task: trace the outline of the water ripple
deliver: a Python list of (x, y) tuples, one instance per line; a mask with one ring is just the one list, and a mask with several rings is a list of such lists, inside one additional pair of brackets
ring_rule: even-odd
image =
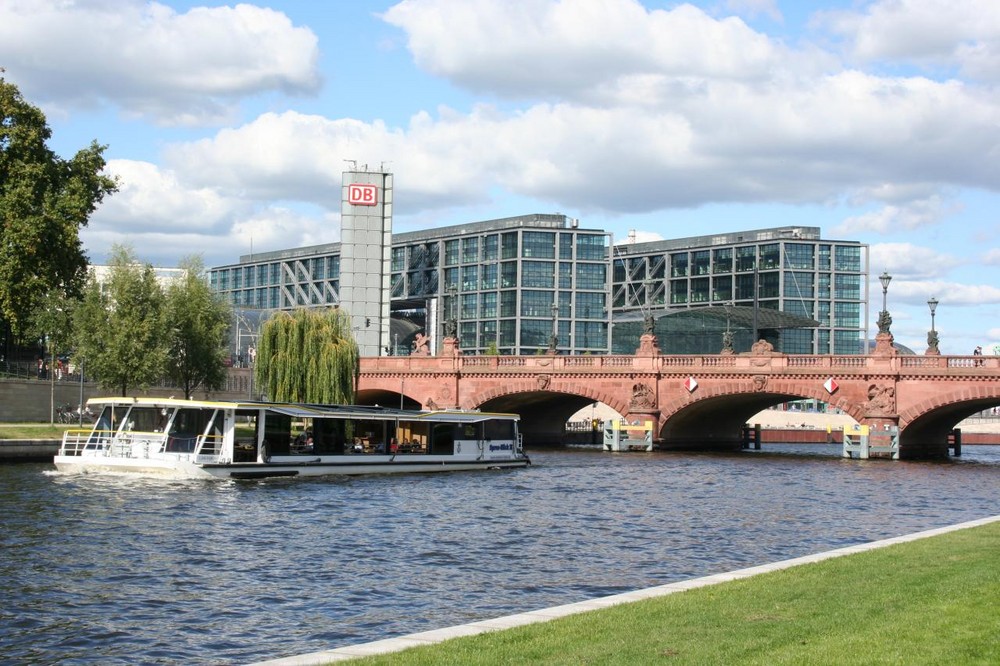
[(0, 466), (0, 598), (0, 662), (83, 664), (233, 664), (322, 649), (544, 607), (792, 557), (1000, 513), (1000, 447), (967, 447), (962, 460), (939, 464), (841, 460), (835, 447), (783, 447), (739, 455), (610, 455), (584, 450), (533, 453), (533, 468), (485, 473), (219, 483), (57, 474), (47, 465)]

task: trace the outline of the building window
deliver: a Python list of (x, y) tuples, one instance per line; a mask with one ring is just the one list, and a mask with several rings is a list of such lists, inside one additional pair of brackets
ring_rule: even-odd
[(744, 246), (736, 248), (736, 272), (744, 272), (753, 271), (756, 267), (756, 246)]
[(477, 237), (471, 237), (462, 239), (462, 263), (474, 263), (479, 260), (478, 256), (479, 240)]
[(714, 301), (719, 301), (726, 302), (731, 301), (733, 297), (732, 288), (732, 279), (731, 275), (712, 277), (712, 286), (713, 292), (712, 297)]
[(840, 271), (861, 272), (861, 248), (858, 246), (835, 246), (835, 270)]
[(517, 257), (518, 241), (518, 237), (517, 232), (508, 232), (502, 234), (501, 241), (502, 239), (502, 259), (513, 259)]
[(578, 292), (576, 295), (576, 317), (586, 319), (600, 319), (604, 317), (606, 312), (606, 301), (604, 293), (584, 292)]
[(475, 319), (478, 307), (478, 294), (473, 293), (471, 294), (462, 294), (461, 299), (461, 319)]
[(448, 266), (459, 264), (459, 240), (449, 240), (445, 242), (445, 265)]
[(758, 298), (777, 298), (779, 294), (780, 277), (778, 272), (770, 272), (768, 273), (762, 273), (758, 274), (759, 292)]
[(521, 310), (520, 315), (528, 317), (551, 317), (554, 293), (549, 291), (538, 291), (522, 290), (521, 295)]
[(549, 232), (536, 232), (524, 231), (522, 238), (522, 256), (528, 258), (536, 258), (555, 259), (555, 238), (556, 234)]
[(513, 290), (501, 292), (500, 311), (500, 317), (514, 317), (517, 313), (517, 291)]
[(551, 320), (523, 319), (520, 326), (521, 338), (520, 343), (522, 347), (547, 347), (548, 343), (553, 331)]
[(857, 354), (861, 348), (860, 336), (858, 331), (850, 331), (834, 330), (834, 345), (833, 354)]
[(861, 296), (861, 275), (839, 275), (835, 275), (834, 294), (835, 300), (860, 300)]
[(606, 257), (606, 236), (602, 234), (586, 234), (578, 233), (576, 244), (576, 256), (577, 260), (603, 261)]
[(497, 260), (499, 258), (498, 251), (498, 245), (499, 237), (495, 233), (487, 236), (483, 239), (483, 261)]
[(809, 270), (813, 269), (813, 254), (814, 246), (810, 244), (800, 244), (790, 243), (785, 245), (786, 258), (785, 267), (794, 269)]
[(680, 253), (670, 255), (670, 277), (685, 277), (688, 273), (688, 259), (687, 252), (678, 252)]
[(687, 284), (686, 280), (671, 280), (670, 285), (670, 304), (684, 304), (688, 302), (688, 297)]
[(577, 263), (576, 289), (592, 289), (603, 290), (606, 286), (606, 266), (602, 264), (595, 264)]
[(572, 260), (573, 244), (573, 234), (567, 233), (563, 233), (559, 235), (559, 258), (563, 260)]
[(491, 318), (496, 318), (498, 313), (497, 306), (497, 292), (488, 292), (482, 294), (481, 305), (481, 312), (480, 317), (484, 319)]
[(713, 251), (713, 273), (731, 273), (733, 270), (733, 252), (731, 248), (718, 249)]
[(780, 268), (781, 264), (780, 253), (780, 244), (768, 244), (760, 246), (760, 268), (764, 270), (771, 270)]
[(391, 249), (391, 270), (395, 272), (403, 271), (405, 267), (405, 256), (406, 248), (402, 247), (399, 247)]
[(573, 268), (573, 264), (568, 262), (559, 262), (559, 288), (566, 289), (572, 288)]
[(695, 303), (708, 303), (710, 296), (710, 279), (706, 277), (704, 278), (695, 278), (691, 280), (690, 295), (690, 302)]
[(497, 289), (498, 267), (497, 263), (487, 264), (482, 267), (482, 289)]
[(501, 266), (501, 288), (513, 288), (517, 287), (517, 262), (504, 262)]
[(710, 253), (707, 249), (703, 251), (697, 251), (692, 253), (692, 275), (699, 276), (704, 275), (708, 275), (710, 271)]
[(809, 299), (813, 299), (813, 274), (809, 272), (784, 271), (784, 295), (786, 298)]
[(844, 328), (860, 328), (860, 304), (856, 303), (850, 303), (834, 302), (834, 326)]
[(470, 266), (463, 266), (461, 270), (462, 276), (462, 285), (461, 289), (464, 291), (474, 291), (479, 288), (478, 279), (478, 265), (472, 265)]
[(522, 267), (521, 286), (527, 288), (554, 288), (554, 276), (555, 264), (551, 262), (527, 261), (522, 261)]

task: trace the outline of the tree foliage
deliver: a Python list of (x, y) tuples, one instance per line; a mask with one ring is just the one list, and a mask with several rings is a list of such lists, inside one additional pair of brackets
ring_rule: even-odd
[(60, 159), (45, 145), (52, 135), (43, 112), (23, 99), (18, 89), (0, 76), (0, 317), (5, 318), (16, 335), (23, 335), (29, 327), (32, 316), (40, 311), (47, 294), (55, 289), (71, 296), (78, 296), (86, 280), (87, 261), (79, 235), (80, 228), (86, 226), (90, 215), (105, 196), (117, 191), (117, 181), (102, 174), (105, 164), (104, 147), (94, 142), (69, 160)]
[(74, 317), (75, 353), (76, 361), (86, 363), (87, 373), (105, 388), (119, 390), (124, 397), (130, 388), (144, 388), (161, 377), (165, 368), (167, 338), (163, 323), (163, 293), (150, 264), (139, 265), (130, 247), (114, 245), (107, 278), (101, 283), (92, 275), (85, 288), (83, 300)]
[(359, 351), (350, 329), (350, 316), (340, 308), (312, 309), (300, 308), (292, 312), (277, 312), (263, 324), (259, 335), (255, 371), (257, 384), (273, 401), (327, 404), (353, 404), (357, 376), (359, 371)]
[(186, 271), (181, 279), (170, 284), (166, 291), (164, 315), (167, 338), (166, 372), (170, 379), (183, 390), (187, 400), (196, 389), (216, 390), (224, 387), (227, 375), (224, 362), (227, 355), (228, 326), (232, 315), (230, 307), (211, 291), (206, 279), (204, 265), (199, 257), (183, 258), (179, 266)]

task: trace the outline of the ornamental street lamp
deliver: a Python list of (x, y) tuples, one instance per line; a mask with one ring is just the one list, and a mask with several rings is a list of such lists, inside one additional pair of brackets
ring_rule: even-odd
[(884, 271), (879, 278), (883, 291), (883, 307), (878, 320), (879, 333), (890, 334), (891, 317), (887, 309), (887, 289), (893, 277)]
[(933, 354), (935, 355), (940, 353), (938, 347), (939, 339), (935, 327), (935, 314), (937, 306), (939, 302), (936, 298), (932, 297), (927, 301), (931, 316), (931, 329), (927, 336), (928, 344), (927, 354)]

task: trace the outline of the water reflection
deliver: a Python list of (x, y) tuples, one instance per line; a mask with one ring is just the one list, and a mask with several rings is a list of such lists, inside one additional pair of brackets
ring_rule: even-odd
[(42, 464), (0, 467), (1, 548), (0, 573), (0, 661), (80, 663), (239, 663), (316, 650), (548, 606), (786, 558), (1000, 513), (1000, 447), (967, 447), (960, 462), (930, 463), (842, 460), (836, 447), (782, 446), (740, 455), (606, 454), (590, 450), (533, 452), (533, 468), (486, 473), (263, 482), (177, 482), (116, 476), (61, 476)]

